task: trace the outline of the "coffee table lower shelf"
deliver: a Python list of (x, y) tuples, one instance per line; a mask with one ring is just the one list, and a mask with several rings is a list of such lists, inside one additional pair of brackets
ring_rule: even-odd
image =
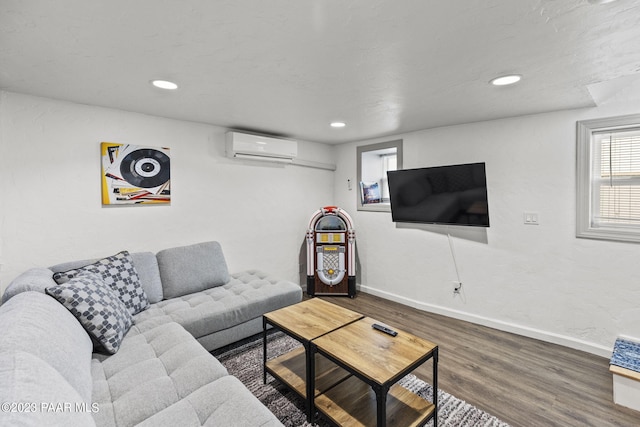
[[(298, 394), (304, 399), (306, 399), (306, 356), (304, 347), (298, 347), (289, 352), (270, 360), (266, 364), (267, 372), (286, 385)], [(315, 386), (315, 395), (317, 396), (344, 379), (350, 376), (348, 372), (335, 364), (320, 354), (315, 354), (316, 375)]]
[[(360, 426), (376, 425), (377, 415), (376, 394), (370, 386), (316, 352), (315, 408), (337, 425)], [(430, 418), (434, 410), (434, 405), (403, 387), (396, 384), (391, 387), (387, 396), (387, 425), (418, 426), (424, 425)], [(268, 361), (266, 367), (268, 372), (278, 380), (286, 385), (304, 399), (306, 399), (306, 357), (304, 348), (300, 347)]]
[[(326, 391), (315, 398), (315, 408), (337, 425), (346, 426), (373, 426), (377, 424), (377, 409), (376, 396), (371, 386), (354, 376), (350, 376), (349, 378)], [(389, 390), (387, 397), (386, 410), (386, 425), (393, 426), (423, 426), (431, 417), (435, 408), (433, 404), (410, 391), (398, 384), (394, 384)]]

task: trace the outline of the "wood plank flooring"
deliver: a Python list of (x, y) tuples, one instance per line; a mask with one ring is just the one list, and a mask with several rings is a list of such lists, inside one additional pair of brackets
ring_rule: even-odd
[[(321, 297), (330, 302), (355, 311), (434, 342), (439, 345), (439, 388), (484, 410), (515, 427), (551, 426), (640, 427), (640, 412), (613, 404), (612, 377), (609, 371), (609, 360), (592, 354), (431, 313), (426, 312), (368, 294), (359, 292), (354, 299), (339, 297)], [(430, 383), (432, 374), (430, 362), (413, 372), (422, 379)]]

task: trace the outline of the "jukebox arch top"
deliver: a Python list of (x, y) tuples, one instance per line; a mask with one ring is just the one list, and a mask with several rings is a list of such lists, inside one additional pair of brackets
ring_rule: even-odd
[(315, 228), (316, 231), (329, 231), (334, 230), (345, 231), (347, 230), (347, 226), (344, 220), (337, 216), (322, 216), (317, 222)]
[(347, 212), (335, 206), (328, 206), (320, 209), (313, 214), (310, 220), (306, 238), (307, 242), (307, 294), (312, 295), (339, 295), (355, 297), (355, 233), (352, 220)]

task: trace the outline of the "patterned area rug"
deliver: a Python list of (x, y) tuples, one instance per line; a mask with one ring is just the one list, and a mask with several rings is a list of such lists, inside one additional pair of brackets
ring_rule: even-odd
[[(259, 335), (212, 352), (218, 358), (231, 374), (240, 379), (256, 397), (276, 415), (286, 427), (326, 427), (330, 425), (320, 418), (317, 424), (309, 424), (304, 413), (304, 402), (295, 394), (269, 375), (267, 379), (267, 384), (263, 384), (262, 367), (262, 339)], [(509, 427), (509, 425), (479, 409), (439, 389), (438, 396), (438, 427)], [(301, 345), (300, 343), (280, 332), (268, 335), (268, 351), (269, 359)], [(433, 395), (433, 390), (431, 386), (413, 375), (408, 375), (400, 381), (401, 385), (431, 402)], [(434, 423), (430, 421), (427, 426), (431, 427)]]

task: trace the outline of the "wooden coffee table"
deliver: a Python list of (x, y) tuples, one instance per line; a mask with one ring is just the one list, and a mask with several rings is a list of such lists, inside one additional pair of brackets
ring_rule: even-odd
[[(307, 416), (310, 421), (314, 414), (311, 405), (312, 397), (321, 393), (350, 375), (348, 372), (332, 363), (325, 358), (317, 356), (310, 351), (310, 344), (312, 340), (360, 319), (363, 315), (327, 302), (317, 298), (313, 298), (263, 315), (263, 380), (266, 384), (267, 373), (285, 384), (305, 400)], [(268, 324), (278, 329), (302, 343), (303, 347), (299, 347), (283, 355), (267, 361), (267, 330)], [(309, 366), (314, 366), (315, 377), (311, 380)]]
[[(335, 423), (342, 426), (422, 426), (432, 417), (437, 427), (437, 379), (438, 345), (403, 331), (397, 330), (398, 335), (393, 337), (372, 328), (372, 323), (382, 323), (370, 318), (362, 318), (311, 341), (311, 353), (317, 353), (327, 358), (353, 375), (320, 394), (309, 395), (311, 399), (310, 406), (312, 412), (315, 408)], [(429, 359), (433, 360), (433, 404), (395, 383)], [(309, 357), (310, 389), (315, 388), (315, 365), (316, 357)]]

